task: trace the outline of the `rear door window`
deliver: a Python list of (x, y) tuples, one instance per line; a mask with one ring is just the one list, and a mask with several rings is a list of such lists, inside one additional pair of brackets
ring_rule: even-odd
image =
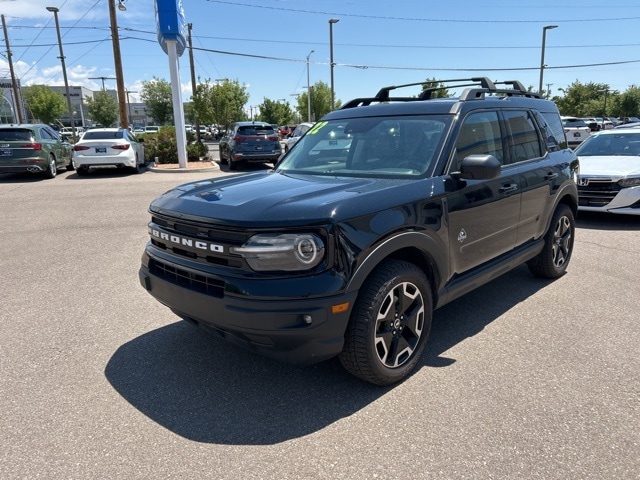
[(504, 117), (509, 128), (510, 136), (509, 148), (510, 156), (510, 162), (516, 163), (528, 160), (542, 157), (544, 155), (535, 122), (531, 114), (526, 110), (519, 111), (511, 110), (504, 110)]

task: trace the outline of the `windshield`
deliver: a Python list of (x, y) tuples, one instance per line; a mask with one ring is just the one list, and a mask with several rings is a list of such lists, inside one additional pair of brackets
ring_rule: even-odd
[(369, 117), (318, 122), (296, 143), (278, 166), (278, 172), (314, 174), (320, 175), (361, 176), (375, 177), (418, 176), (425, 174), (435, 162), (451, 120), (451, 116), (439, 115), (427, 116)]
[(636, 156), (640, 155), (640, 132), (636, 133), (604, 134), (592, 136), (579, 146), (575, 151), (577, 155), (582, 156)]

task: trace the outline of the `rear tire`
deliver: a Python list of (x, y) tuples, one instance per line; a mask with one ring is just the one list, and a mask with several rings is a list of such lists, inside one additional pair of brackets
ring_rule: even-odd
[(395, 383), (407, 377), (416, 366), (425, 348), (431, 325), (433, 308), (430, 284), (424, 272), (415, 265), (404, 261), (386, 261), (375, 270), (362, 287), (355, 304), (345, 335), (345, 344), (339, 358), (345, 369), (354, 375), (368, 382), (379, 385), (387, 385)]
[(231, 152), (229, 152), (228, 161), (229, 170), (235, 171), (238, 170), (238, 162), (234, 160), (233, 159), (233, 153)]
[(561, 276), (565, 273), (572, 254), (575, 234), (575, 219), (572, 211), (566, 204), (560, 204), (554, 213), (549, 229), (545, 235), (543, 250), (534, 258), (527, 262), (528, 268), (534, 275), (547, 278), (557, 278)]
[(144, 164), (144, 163), (141, 164), (137, 162), (140, 160), (136, 156), (135, 165), (133, 168), (134, 173), (139, 174), (141, 174), (143, 170)]
[(44, 177), (50, 179), (52, 179), (56, 177), (57, 173), (57, 166), (55, 157), (52, 153), (49, 157), (47, 165), (43, 173)]

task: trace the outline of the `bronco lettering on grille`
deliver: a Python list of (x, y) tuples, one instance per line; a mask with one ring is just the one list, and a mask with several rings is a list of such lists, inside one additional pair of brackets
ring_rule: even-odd
[(216, 244), (200, 240), (196, 240), (180, 236), (174, 234), (170, 234), (151, 228), (150, 229), (150, 235), (162, 240), (183, 246), (195, 248), (200, 250), (209, 251), (220, 253), (224, 253), (224, 247)]

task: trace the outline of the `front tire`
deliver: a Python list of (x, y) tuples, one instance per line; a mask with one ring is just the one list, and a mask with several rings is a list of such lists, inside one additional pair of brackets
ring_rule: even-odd
[(554, 213), (549, 229), (545, 235), (543, 250), (534, 258), (527, 263), (529, 270), (535, 275), (547, 278), (557, 278), (561, 276), (565, 273), (572, 254), (575, 234), (575, 219), (572, 211), (566, 204), (560, 204)]
[(431, 325), (433, 308), (430, 284), (424, 272), (415, 265), (404, 261), (386, 261), (377, 268), (363, 286), (356, 301), (345, 335), (345, 344), (339, 358), (345, 369), (354, 375), (368, 382), (379, 385), (388, 385), (398, 382), (410, 374), (418, 362), (425, 348)]

